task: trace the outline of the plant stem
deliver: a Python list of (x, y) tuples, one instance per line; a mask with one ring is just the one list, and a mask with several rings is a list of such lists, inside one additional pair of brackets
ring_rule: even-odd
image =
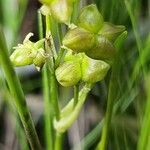
[(79, 9), (78, 11), (79, 2), (81, 1), (77, 0), (76, 0), (73, 5), (73, 11), (72, 15), (71, 20), (72, 23), (76, 23), (78, 15)]
[(74, 108), (78, 102), (79, 92), (79, 84), (78, 84), (74, 86)]
[[(52, 107), (50, 103), (51, 102), (50, 97), (50, 71), (49, 71), (47, 63), (46, 63), (43, 68), (42, 73), (42, 78), (43, 88), (44, 104), (44, 115), (45, 119), (44, 117), (45, 125), (44, 123), (45, 127), (45, 133), (46, 149), (49, 150), (53, 150), (53, 135), (52, 118), (52, 114), (51, 107)], [(43, 28), (42, 15), (39, 10), (38, 15), (38, 19), (39, 35), (39, 39), (42, 39), (43, 37)]]
[(61, 150), (62, 148), (62, 134), (61, 134), (56, 131), (56, 134), (55, 137), (56, 135), (55, 139), (56, 137), (55, 144), (55, 150)]
[(149, 133), (150, 129), (150, 90), (149, 86), (150, 82), (149, 74), (147, 78), (147, 79), (145, 83), (146, 83), (147, 97), (146, 105), (144, 106), (146, 106), (145, 109), (144, 117), (142, 123), (141, 129), (140, 132), (137, 146), (137, 150), (147, 150), (149, 141), (150, 139), (150, 131)]
[(53, 136), (54, 138), (53, 134), (52, 119), (53, 119), (52, 116), (51, 106), (50, 91), (50, 73), (48, 67), (48, 66), (46, 63), (43, 69), (42, 75), (43, 79), (43, 86), (44, 102), (44, 107), (45, 123), (45, 133), (46, 145), (46, 149), (49, 150), (53, 150)]
[[(59, 117), (59, 112), (58, 97), (58, 92), (56, 79), (55, 74), (54, 58), (54, 53), (53, 56), (49, 58), (50, 60), (49, 64), (50, 68), (49, 66), (50, 72), (50, 97), (54, 112), (54, 115), (58, 121)], [(52, 39), (53, 40), (51, 33), (51, 28), (50, 23), (51, 25), (51, 20), (50, 16), (46, 16), (46, 34), (47, 38), (51, 36), (50, 41), (50, 43), (53, 43)], [(50, 45), (53, 47), (51, 47), (51, 51), (54, 51), (52, 52), (56, 51), (54, 45)]]
[(108, 139), (108, 135), (109, 129), (111, 122), (111, 120), (113, 112), (113, 106), (116, 94), (116, 81), (117, 83), (116, 78), (117, 74), (116, 73), (117, 66), (116, 61), (117, 63), (116, 59), (112, 66), (112, 70), (110, 80), (109, 87), (108, 100), (107, 104), (106, 115), (104, 119), (104, 127), (103, 125), (101, 140), (97, 147), (97, 150), (105, 150), (106, 148), (107, 143)]
[(62, 46), (62, 39), (63, 38), (61, 26), (62, 25), (58, 24), (58, 31), (59, 45), (59, 49), (60, 49), (58, 53), (58, 56), (55, 63), (55, 68), (57, 68), (58, 67), (60, 63), (62, 58), (65, 51), (65, 49), (60, 47)]
[[(50, 73), (50, 97), (53, 110), (52, 109), (53, 113), (53, 118), (56, 117), (56, 120), (59, 120), (60, 116), (60, 113), (58, 101), (58, 92), (57, 83), (55, 75), (55, 71), (54, 56), (52, 56), (51, 58), (50, 56), (50, 60), (49, 64), (50, 68), (49, 67)], [(49, 38), (49, 33), (51, 37), (50, 40), (51, 44), (53, 42), (52, 40), (53, 40), (51, 33), (52, 28), (50, 27), (51, 21), (51, 20), (50, 16), (46, 16), (46, 33), (48, 34), (46, 34)], [(54, 149), (57, 150), (58, 147), (61, 148), (59, 145), (60, 142), (57, 141), (60, 141), (59, 136), (58, 138), (57, 133), (55, 133), (55, 138)], [(52, 47), (51, 46), (51, 51), (56, 52), (56, 50), (54, 46), (52, 45), (51, 45)]]
[(55, 73), (54, 69), (52, 73), (51, 71), (50, 82), (50, 95), (53, 108), (54, 112), (54, 116), (55, 116), (58, 121), (60, 117), (60, 112), (58, 102), (58, 92), (57, 83), (55, 75)]
[(74, 98), (72, 98), (68, 104), (63, 108), (61, 112), (61, 116), (60, 120), (55, 123), (55, 127), (59, 133), (64, 133), (72, 124), (76, 119), (78, 116), (85, 101), (88, 94), (92, 87), (92, 84), (85, 84), (83, 88), (80, 90), (79, 94), (79, 98), (78, 98), (79, 100), (76, 106), (74, 108)]
[(25, 100), (25, 97), (21, 87), (21, 85), (17, 76), (10, 61), (6, 44), (4, 35), (1, 28), (0, 29), (0, 62), (5, 74), (6, 79), (11, 93), (14, 98), (14, 103), (16, 107), (18, 113), (22, 122), (26, 135), (27, 138), (32, 150), (41, 150), (41, 146), (37, 135), (33, 121)]

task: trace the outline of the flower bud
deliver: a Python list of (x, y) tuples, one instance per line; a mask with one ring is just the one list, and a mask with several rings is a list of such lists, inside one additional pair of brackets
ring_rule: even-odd
[(54, 18), (59, 22), (69, 24), (71, 17), (73, 6), (72, 8), (72, 3), (68, 2), (68, 0), (54, 0), (50, 5), (51, 13)]
[(107, 73), (110, 68), (110, 65), (103, 61), (99, 60), (95, 60), (90, 58), (85, 55), (85, 56), (82, 61), (82, 79), (84, 82), (93, 83), (100, 81), (105, 77)]
[(46, 59), (48, 56), (44, 50), (45, 49), (40, 48), (37, 53), (35, 58), (33, 59), (33, 63), (36, 67), (39, 71), (41, 68), (42, 68), (46, 61)]
[(93, 33), (98, 33), (98, 32), (102, 26), (103, 24), (103, 18), (102, 16), (98, 10), (96, 6), (97, 5), (92, 4), (92, 5), (87, 6), (82, 9), (80, 15), (78, 19), (78, 26), (83, 28)]
[(101, 35), (99, 35), (98, 37), (97, 35), (96, 42), (96, 46), (93, 48), (87, 51), (86, 50), (86, 55), (93, 59), (101, 60), (105, 60), (109, 59), (109, 60), (113, 58), (114, 58), (115, 53), (115, 49), (113, 45), (108, 39)]
[(78, 62), (74, 61), (68, 61), (66, 62), (65, 62), (57, 68), (55, 72), (57, 81), (63, 86), (66, 87), (75, 85), (80, 81), (81, 77), (81, 72), (80, 63), (77, 61)]
[(100, 29), (99, 34), (103, 35), (104, 36), (109, 40), (113, 42), (114, 42), (119, 35), (124, 31), (125, 31), (125, 26), (121, 25), (115, 25), (108, 22), (105, 22), (102, 28)]
[(63, 45), (77, 53), (82, 52), (84, 52), (94, 47), (95, 43), (95, 35), (81, 28), (77, 28), (79, 27), (72, 29), (68, 31), (68, 32), (65, 36), (63, 40)]

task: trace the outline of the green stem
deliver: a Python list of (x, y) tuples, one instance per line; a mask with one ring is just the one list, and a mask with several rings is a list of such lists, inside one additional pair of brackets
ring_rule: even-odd
[(21, 85), (17, 76), (10, 61), (7, 48), (6, 43), (4, 36), (4, 35), (1, 28), (0, 29), (0, 62), (5, 74), (6, 79), (11, 93), (14, 98), (14, 103), (16, 107), (18, 113), (22, 122), (26, 135), (27, 138), (32, 150), (41, 150), (41, 146), (37, 135), (33, 121), (25, 100), (25, 97), (21, 87)]
[[(49, 70), (50, 68), (50, 74), (51, 72), (50, 77), (50, 97), (54, 112), (54, 115), (58, 121), (59, 118), (59, 115), (60, 111), (59, 113), (58, 97), (58, 92), (56, 79), (55, 75), (54, 56), (53, 54), (51, 58), (50, 56), (50, 61), (48, 62), (50, 67)], [(47, 38), (51, 36), (50, 41), (50, 43), (53, 43), (52, 39), (53, 40), (51, 33), (51, 28), (50, 23), (51, 25), (51, 20), (50, 16), (46, 16), (46, 34)], [(52, 52), (56, 51), (54, 45), (51, 45), (51, 51), (54, 51)]]
[(79, 9), (78, 11), (79, 2), (81, 1), (77, 0), (76, 0), (73, 5), (73, 11), (72, 15), (71, 20), (72, 23), (76, 23), (78, 15)]
[(116, 59), (114, 63), (113, 63), (111, 76), (110, 79), (109, 88), (108, 99), (106, 113), (104, 120), (104, 124), (102, 132), (101, 140), (97, 147), (97, 150), (105, 150), (106, 148), (107, 143), (108, 139), (108, 134), (111, 122), (111, 120), (113, 112), (113, 106), (116, 94), (116, 89), (115, 91), (116, 87), (115, 88), (116, 84), (116, 75), (117, 77), (116, 70), (117, 68)]
[(74, 108), (78, 102), (79, 92), (79, 84), (78, 84), (74, 86)]
[(146, 83), (147, 97), (146, 105), (145, 106), (145, 110), (144, 117), (142, 123), (141, 129), (140, 132), (137, 146), (137, 150), (147, 150), (149, 141), (150, 139), (150, 90), (149, 86), (150, 82), (150, 78), (148, 77), (145, 83)]
[(50, 73), (48, 67), (48, 66), (46, 63), (45, 66), (44, 66), (42, 74), (43, 78), (42, 77), (43, 81), (43, 86), (44, 102), (44, 108), (45, 124), (45, 133), (46, 145), (46, 149), (49, 150), (53, 150), (53, 134), (52, 119), (51, 103), (50, 94)]
[[(50, 97), (53, 110), (52, 109), (53, 113), (53, 118), (56, 117), (56, 120), (59, 120), (60, 116), (60, 113), (58, 101), (58, 92), (57, 83), (55, 75), (55, 69), (54, 58), (55, 58), (54, 54), (55, 56), (54, 52), (56, 52), (56, 50), (54, 46), (52, 45), (51, 44), (52, 48), (51, 46), (51, 52), (52, 50), (54, 55), (52, 56), (54, 57), (50, 57), (50, 61), (49, 63), (50, 69), (49, 67), (50, 71)], [(51, 20), (50, 16), (46, 16), (46, 32), (49, 33), (49, 34), (46, 34), (49, 38), (49, 35), (50, 34), (51, 37), (50, 40), (51, 43), (53, 43), (52, 39), (53, 40), (50, 30), (51, 32), (52, 28), (50, 27), (51, 21)], [(55, 139), (54, 148), (55, 150), (58, 146), (57, 144), (59, 143), (56, 141), (59, 141), (57, 134), (55, 134)]]
[(54, 69), (52, 73), (51, 71), (50, 82), (50, 92), (51, 102), (53, 107), (54, 113), (54, 115), (58, 121), (60, 117), (60, 112), (58, 102), (58, 92), (57, 83), (55, 75), (55, 73)]
[(61, 134), (57, 132), (56, 131), (56, 135), (54, 136), (56, 136), (55, 145), (55, 150), (61, 150), (62, 148), (62, 134)]
[(58, 56), (55, 63), (55, 68), (57, 68), (58, 67), (60, 63), (62, 58), (65, 51), (65, 49), (60, 47), (62, 46), (62, 39), (63, 38), (61, 26), (62, 25), (58, 24), (58, 31), (59, 45), (59, 49), (60, 49), (58, 53)]
[(80, 90), (79, 95), (79, 100), (76, 106), (74, 108), (74, 99), (71, 99), (69, 103), (63, 108), (61, 112), (61, 116), (60, 120), (56, 121), (55, 122), (55, 129), (60, 133), (64, 133), (72, 124), (76, 119), (78, 116), (84, 103), (86, 99), (87, 95), (91, 89), (92, 87), (92, 85), (90, 84), (85, 84), (85, 86)]
[[(50, 72), (48, 68), (48, 66), (49, 65), (45, 64), (42, 71), (42, 78), (43, 88), (44, 104), (44, 111), (45, 133), (46, 149), (49, 150), (53, 150), (53, 135), (52, 120), (52, 116), (50, 100), (50, 77), (49, 79), (50, 75)], [(39, 39), (42, 39), (43, 37), (43, 28), (42, 15), (39, 10), (38, 15), (38, 23), (39, 35)]]

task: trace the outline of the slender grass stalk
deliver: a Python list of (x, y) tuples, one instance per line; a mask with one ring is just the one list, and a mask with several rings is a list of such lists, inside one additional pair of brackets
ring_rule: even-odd
[(41, 150), (41, 146), (36, 132), (32, 118), (26, 103), (25, 98), (25, 97), (22, 90), (21, 85), (17, 76), (10, 61), (6, 44), (4, 35), (1, 27), (0, 29), (0, 62), (5, 74), (6, 79), (11, 93), (14, 98), (14, 103), (16, 107), (18, 113), (22, 122), (26, 135), (27, 138), (32, 150)]
[(73, 5), (73, 11), (72, 15), (71, 20), (72, 23), (76, 23), (78, 15), (79, 9), (78, 11), (79, 2), (81, 1), (77, 0), (76, 0)]
[[(53, 108), (53, 119), (55, 116), (58, 121), (60, 117), (60, 113), (58, 101), (58, 92), (57, 83), (55, 75), (55, 71), (54, 56), (52, 57), (50, 57), (50, 62), (49, 66), (51, 67), (49, 67), (50, 73), (50, 96), (51, 104)], [(51, 33), (51, 31), (52, 29), (50, 25), (51, 25), (51, 21), (52, 21), (50, 17), (51, 16), (46, 16), (46, 34), (49, 38), (49, 33), (50, 35)], [(60, 150), (61, 148), (61, 141), (59, 137), (58, 135), (57, 137), (57, 133), (55, 133), (55, 137), (54, 148), (56, 150)], [(56, 47), (53, 46), (51, 50), (54, 52), (57, 50), (53, 49)], [(54, 42), (51, 40), (53, 39), (51, 34), (50, 36), (51, 36), (50, 41), (50, 42)]]
[(132, 10), (131, 5), (130, 3), (132, 3), (128, 0), (124, 0), (126, 8), (130, 17), (134, 33), (136, 41), (136, 42), (138, 49), (139, 56), (139, 60), (144, 77), (146, 74), (145, 70), (144, 63), (141, 56), (142, 56), (141, 53), (143, 48), (143, 44), (141, 39), (137, 28), (137, 24), (135, 19), (134, 14)]
[[(50, 94), (50, 72), (48, 68), (48, 66), (49, 65), (45, 64), (42, 70), (42, 78), (43, 88), (44, 104), (44, 117), (45, 115), (44, 119), (45, 125), (44, 123), (45, 127), (45, 133), (46, 149), (49, 150), (53, 150), (53, 134), (52, 119), (52, 115), (51, 106), (52, 108), (50, 101), (51, 103)], [(38, 15), (38, 21), (39, 35), (39, 39), (42, 39), (43, 37), (43, 28), (42, 15), (39, 10)]]
[(143, 119), (141, 128), (139, 137), (137, 146), (137, 150), (147, 150), (148, 142), (149, 144), (150, 134), (150, 90), (149, 86), (150, 82), (150, 78), (147, 78), (146, 83), (147, 95), (147, 99), (146, 103), (145, 107), (146, 105), (144, 117)]
[(112, 115), (114, 102), (116, 94), (115, 95), (116, 91), (116, 87), (115, 86), (117, 81), (116, 80), (116, 65), (118, 64), (114, 63), (112, 67), (112, 69), (110, 81), (109, 85), (108, 100), (107, 104), (106, 115), (104, 119), (104, 125), (103, 127), (101, 140), (97, 147), (97, 150), (105, 150), (106, 148), (107, 143), (108, 139), (108, 135), (109, 129), (111, 122)]
[[(50, 77), (49, 76), (50, 80), (50, 97), (54, 112), (54, 117), (55, 115), (56, 119), (59, 119), (59, 112), (58, 97), (58, 92), (56, 79), (55, 75), (54, 56), (50, 57), (49, 59), (49, 62), (47, 63), (49, 63)], [(53, 40), (51, 33), (51, 20), (50, 16), (46, 16), (46, 35), (48, 39), (51, 35), (50, 42), (51, 43), (53, 43), (52, 39)], [(52, 46), (51, 48), (50, 46), (52, 52), (56, 51), (54, 45), (50, 45)], [(50, 49), (48, 50), (47, 50), (50, 54)], [(54, 53), (52, 54), (54, 55)]]
[[(109, 84), (108, 99), (106, 113), (106, 115), (104, 119), (104, 125), (102, 131), (101, 141), (99, 143), (97, 147), (97, 150), (105, 150), (106, 148), (107, 143), (108, 139), (108, 135), (109, 129), (111, 122), (112, 114), (113, 116), (116, 111), (115, 106), (114, 108), (114, 103), (116, 96), (117, 90), (116, 92), (117, 86), (117, 78), (118, 68), (119, 56), (119, 52), (117, 52), (116, 57), (115, 55), (114, 61), (112, 65), (112, 68), (111, 75)], [(126, 37), (127, 36), (127, 32), (126, 31), (122, 33), (118, 38), (114, 44), (117, 49), (119, 49), (122, 43)]]
[(51, 71), (50, 82), (50, 92), (51, 96), (50, 94), (52, 104), (54, 111), (54, 116), (55, 116), (58, 121), (60, 117), (60, 112), (58, 102), (58, 95), (57, 91), (58, 93), (57, 83), (55, 75), (55, 73), (54, 69), (52, 73)]
[(52, 120), (53, 119), (51, 106), (50, 91), (50, 73), (48, 67), (48, 66), (46, 63), (45, 65), (42, 72), (43, 86), (44, 102), (44, 107), (45, 123), (45, 132), (46, 148), (48, 150), (53, 150), (54, 145), (53, 147), (54, 138), (52, 137), (54, 137), (52, 123), (53, 125)]
[(65, 49), (63, 48), (61, 48), (63, 35), (62, 32), (61, 26), (62, 25), (58, 24), (58, 30), (57, 28), (58, 32), (59, 44), (59, 49), (60, 49), (58, 53), (58, 56), (55, 63), (55, 68), (57, 68), (58, 67), (60, 63), (62, 58), (65, 51)]
[(63, 134), (61, 134), (57, 132), (56, 131), (55, 140), (55, 150), (61, 150), (62, 148), (62, 138)]

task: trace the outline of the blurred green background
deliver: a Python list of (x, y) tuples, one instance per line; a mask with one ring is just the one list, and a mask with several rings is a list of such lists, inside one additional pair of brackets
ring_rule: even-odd
[[(109, 135), (108, 148), (110, 150), (135, 150), (137, 147), (137, 143), (147, 140), (147, 150), (150, 149), (150, 107), (149, 103), (150, 99), (150, 76), (149, 72), (150, 68), (150, 0), (81, 0), (80, 7), (82, 7), (88, 4), (95, 3), (107, 22), (109, 21), (115, 24), (120, 24), (125, 25), (128, 32), (128, 36), (123, 44), (119, 46), (119, 60), (117, 76), (117, 88), (115, 89), (117, 93), (114, 108), (114, 114), (112, 119), (111, 128)], [(109, 74), (104, 80), (96, 84), (90, 93), (79, 117), (65, 135), (63, 144), (64, 150), (72, 149), (73, 150), (93, 150), (100, 139), (102, 125), (101, 121), (105, 112), (107, 101), (108, 82)], [(21, 43), (27, 33), (32, 32), (36, 35), (32, 39), (33, 41), (38, 40), (37, 11), (41, 4), (36, 0), (0, 0), (0, 24), (4, 30), (10, 54), (13, 51), (12, 47), (17, 45), (17, 43)], [(29, 148), (26, 141), (22, 127), (14, 108), (12, 104), (12, 98), (9, 94), (9, 92), (0, 67), (0, 150), (28, 150)], [(42, 86), (41, 73), (36, 71), (33, 66), (26, 66), (28, 67), (15, 68), (20, 78), (24, 92), (26, 96), (28, 104), (35, 122), (38, 134), (43, 147), (45, 146), (44, 138), (43, 109)], [(64, 88), (60, 87), (59, 90), (60, 103), (63, 107), (71, 97), (73, 93), (71, 88)], [(145, 136), (143, 135), (144, 133), (148, 133)]]

